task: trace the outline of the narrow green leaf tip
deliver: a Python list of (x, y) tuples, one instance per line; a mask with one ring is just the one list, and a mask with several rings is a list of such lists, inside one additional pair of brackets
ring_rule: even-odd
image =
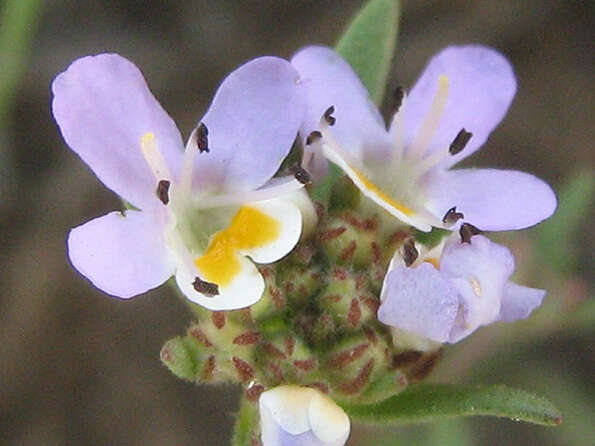
[[(382, 100), (391, 64), (392, 57), (396, 47), (398, 24), (400, 13), (400, 5), (398, 0), (371, 0), (357, 13), (337, 43), (336, 50), (352, 67), (368, 90), (375, 103), (380, 104)], [(329, 172), (321, 182), (310, 191), (314, 200), (327, 206), (333, 185), (343, 174), (341, 170), (333, 164), (329, 162)]]
[(355, 420), (380, 423), (408, 422), (419, 423), (460, 416), (496, 416), (548, 426), (559, 425), (562, 421), (562, 415), (548, 400), (525, 391), (508, 387), (503, 385), (471, 387), (461, 387), (443, 384), (424, 384), (412, 386), (401, 393), (376, 404), (362, 405), (343, 405), (344, 410)]
[(399, 19), (400, 15), (400, 2), (396, 0), (371, 0), (360, 10), (337, 43), (336, 48), (340, 55), (349, 62), (368, 90), (374, 102), (378, 105), (382, 101), (392, 59), (396, 46)]

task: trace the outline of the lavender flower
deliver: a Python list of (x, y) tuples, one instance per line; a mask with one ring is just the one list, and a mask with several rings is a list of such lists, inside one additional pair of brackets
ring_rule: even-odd
[(265, 392), (260, 396), (259, 405), (260, 410), (261, 436), (263, 446), (343, 446), (349, 437), (350, 429), (349, 418), (341, 408), (331, 399), (316, 389), (291, 385), (277, 387)]
[(514, 269), (514, 258), (508, 249), (491, 241), (482, 235), (473, 235), (468, 243), (461, 241), (457, 234), (453, 234), (439, 245), (428, 252), (419, 244), (412, 250), (420, 255), (414, 259), (405, 251), (404, 256), (397, 252), (393, 258), (381, 292), (381, 303), (378, 313), (379, 321), (408, 333), (412, 333), (437, 342), (456, 343), (473, 332), (479, 327), (498, 321), (509, 322), (528, 317), (535, 308), (540, 305), (545, 295), (545, 291), (521, 286), (509, 281)]
[(395, 100), (397, 110), (387, 133), (381, 115), (369, 98), (366, 90), (348, 64), (330, 49), (322, 47), (308, 47), (297, 53), (292, 60), (307, 91), (308, 107), (301, 131), (307, 146), (306, 161), (318, 177), (326, 169), (323, 155), (343, 169), (365, 195), (400, 220), (423, 231), (429, 231), (433, 227), (454, 228), (459, 213), (483, 230), (511, 230), (531, 226), (550, 216), (556, 207), (555, 195), (547, 184), (532, 175), (516, 171), (489, 169), (468, 169), (448, 170), (455, 164), (478, 150), (504, 116), (516, 92), (516, 82), (511, 66), (503, 56), (488, 47), (471, 46), (447, 47), (434, 57), (408, 95), (398, 88)]
[(265, 284), (256, 267), (246, 256), (259, 263), (270, 263), (286, 255), (299, 240), (303, 221), (296, 199), (302, 204), (308, 201), (295, 195), (303, 185), (291, 177), (271, 179), (290, 150), (303, 116), (304, 109), (298, 90), (296, 71), (287, 61), (270, 57), (255, 59), (230, 74), (219, 88), (208, 111), (190, 137), (185, 150), (178, 129), (150, 92), (141, 73), (131, 62), (113, 53), (80, 58), (56, 78), (53, 84), (53, 113), (65, 140), (105, 185), (139, 210), (112, 212), (73, 229), (68, 236), (68, 252), (73, 266), (100, 289), (113, 296), (129, 298), (156, 287), (174, 275), (181, 290), (189, 299), (213, 310), (234, 309), (251, 305), (261, 297)]

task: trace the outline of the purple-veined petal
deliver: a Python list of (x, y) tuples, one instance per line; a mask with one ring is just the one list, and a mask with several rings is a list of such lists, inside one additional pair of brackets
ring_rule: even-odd
[(106, 186), (135, 206), (142, 209), (161, 205), (155, 194), (157, 181), (141, 150), (141, 138), (148, 133), (154, 133), (155, 142), (170, 171), (177, 172), (180, 164), (183, 145), (179, 132), (175, 124), (151, 93), (139, 69), (131, 62), (116, 54), (102, 54), (95, 56), (87, 56), (73, 62), (66, 71), (58, 75), (52, 85), (53, 96), (52, 110), (66, 143), (76, 152)]
[(145, 292), (160, 285), (173, 275), (175, 267), (173, 259), (169, 255), (164, 239), (164, 225), (159, 216), (145, 212), (129, 211), (124, 216), (119, 212), (112, 212), (88, 222), (71, 230), (68, 239), (68, 252), (71, 262), (75, 268), (98, 288), (111, 295), (122, 298), (129, 298)]
[(504, 117), (516, 91), (516, 80), (511, 66), (505, 57), (491, 48), (475, 45), (447, 47), (431, 59), (421, 76), (410, 92), (404, 105), (404, 141), (407, 147), (411, 145), (429, 109), (438, 88), (439, 78), (443, 75), (448, 78), (449, 90), (448, 98), (437, 129), (430, 146), (424, 154), (427, 156), (438, 151), (446, 151), (461, 129), (465, 129), (473, 134), (465, 149), (456, 155), (447, 158), (440, 164), (446, 169), (476, 151), (487, 139), (490, 133)]
[(517, 171), (490, 169), (460, 169), (444, 172), (434, 172), (428, 176), (425, 188), (428, 201), (427, 208), (437, 216), (442, 216), (453, 206), (457, 206), (457, 211), (463, 213), (466, 221), (483, 230), (494, 231), (522, 229), (536, 224), (552, 215), (557, 205), (555, 194), (545, 182), (529, 174)]
[[(329, 47), (312, 46), (303, 49), (293, 56), (291, 62), (298, 71), (307, 101), (306, 115), (301, 130), (301, 135), (304, 140), (313, 130), (319, 130), (319, 123), (323, 114), (330, 106), (334, 106), (336, 122), (333, 128), (333, 133), (343, 148), (356, 158), (363, 159), (367, 157), (384, 158), (390, 149), (390, 140), (382, 118), (376, 107), (370, 99), (366, 89), (348, 63)], [(315, 161), (320, 160), (321, 154), (316, 152)]]
[(238, 68), (225, 79), (217, 91), (210, 107), (201, 121), (207, 126), (209, 151), (195, 155), (195, 182), (210, 189), (228, 192), (254, 190), (266, 183), (273, 175), (289, 152), (297, 135), (304, 111), (303, 97), (298, 87), (298, 74), (288, 61), (274, 57), (263, 57), (253, 60)]
[(534, 309), (540, 306), (546, 294), (546, 290), (531, 288), (519, 285), (512, 282), (507, 282), (504, 288), (504, 292), (502, 300), (501, 310), (499, 320), (505, 322), (512, 322), (521, 319), (526, 319)]
[(397, 267), (388, 273), (382, 291), (382, 301), (378, 313), (378, 319), (385, 324), (418, 334), (439, 342), (449, 342), (451, 331), (455, 325), (459, 309), (459, 292), (432, 264), (424, 263), (415, 268)]

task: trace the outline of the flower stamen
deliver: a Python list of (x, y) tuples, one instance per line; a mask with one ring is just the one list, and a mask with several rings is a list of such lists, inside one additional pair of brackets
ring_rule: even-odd
[(165, 179), (170, 181), (172, 178), (166, 163), (157, 145), (155, 134), (152, 132), (146, 132), (141, 138), (140, 143), (141, 151), (147, 163), (157, 180)]
[(310, 184), (312, 180), (311, 181), (311, 176), (309, 172), (304, 168), (298, 165), (293, 165), (290, 169), (290, 170), (293, 174), (296, 180), (300, 183), (304, 185)]
[(415, 246), (415, 241), (414, 237), (408, 237), (403, 244), (403, 259), (407, 267), (410, 267), (417, 259), (419, 255), (419, 252)]
[(157, 191), (157, 195), (160, 201), (166, 206), (169, 202), (169, 190), (171, 183), (170, 181), (166, 180), (161, 180), (158, 182)]
[(461, 152), (465, 147), (471, 138), (473, 133), (466, 131), (463, 127), (459, 132), (449, 147), (449, 151), (450, 155), (455, 155)]
[(468, 223), (463, 223), (460, 228), (459, 233), (461, 238), (461, 242), (464, 243), (471, 243), (471, 239), (474, 235), (478, 235), (482, 233), (482, 231), (476, 227)]
[(211, 282), (205, 281), (201, 279), (197, 276), (192, 284), (195, 290), (200, 293), (207, 297), (213, 297), (219, 294), (219, 288), (217, 284)]
[(454, 206), (447, 211), (442, 219), (442, 222), (448, 225), (451, 225), (455, 223), (459, 220), (464, 218), (464, 214), (459, 212), (456, 212), (456, 206)]
[(328, 124), (329, 126), (333, 126), (336, 122), (336, 118), (332, 115), (335, 111), (335, 109), (333, 105), (332, 105), (324, 112), (323, 117)]
[(407, 157), (413, 159), (422, 157), (433, 138), (438, 127), (448, 99), (450, 82), (448, 77), (444, 75), (440, 75), (438, 79), (438, 87), (429, 110), (425, 117), (419, 130), (411, 146), (407, 152)]

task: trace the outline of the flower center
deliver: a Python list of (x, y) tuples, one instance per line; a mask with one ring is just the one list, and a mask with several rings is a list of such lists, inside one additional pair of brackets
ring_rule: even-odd
[(243, 206), (235, 215), (227, 228), (217, 233), (213, 238), (205, 254), (195, 260), (195, 264), (207, 280), (222, 286), (229, 284), (242, 268), (237, 253), (243, 250), (252, 249), (265, 245), (277, 239), (280, 233), (280, 226), (279, 222), (250, 206)]

